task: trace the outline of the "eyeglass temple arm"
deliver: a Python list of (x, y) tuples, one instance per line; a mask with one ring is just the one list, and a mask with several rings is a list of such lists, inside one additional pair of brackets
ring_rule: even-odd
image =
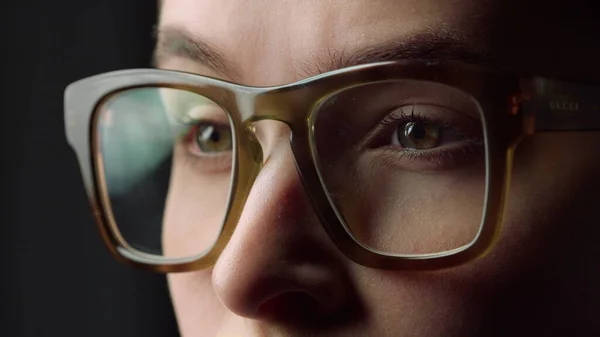
[(522, 103), (523, 113), (527, 116), (533, 116), (535, 121), (535, 131), (600, 131), (600, 85), (590, 85), (539, 78), (521, 79), (521, 88), (524, 95)]

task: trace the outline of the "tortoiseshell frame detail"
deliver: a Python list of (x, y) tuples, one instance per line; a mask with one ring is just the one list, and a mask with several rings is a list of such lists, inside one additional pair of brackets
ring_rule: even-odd
[[(98, 75), (78, 81), (68, 86), (65, 92), (65, 113), (66, 135), (79, 160), (85, 188), (90, 200), (97, 224), (106, 246), (118, 260), (143, 268), (159, 272), (181, 272), (205, 268), (213, 264), (232, 236), (252, 185), (262, 166), (262, 150), (253, 132), (252, 123), (264, 119), (277, 120), (288, 125), (292, 133), (291, 146), (301, 180), (310, 197), (313, 206), (330, 238), (345, 255), (356, 263), (372, 268), (406, 270), (434, 270), (459, 265), (484, 255), (498, 238), (509, 184), (514, 150), (519, 141), (524, 137), (540, 131), (561, 130), (600, 130), (600, 87), (536, 78), (523, 78), (497, 70), (455, 61), (408, 60), (356, 66), (326, 73), (287, 85), (272, 87), (249, 87), (194, 74), (154, 69), (124, 70)], [(337, 92), (354, 86), (396, 79), (411, 79), (437, 82), (457, 88), (469, 94), (477, 100), (483, 114), (486, 142), (487, 179), (486, 200), (481, 229), (476, 239), (470, 245), (445, 253), (414, 256), (382, 255), (358, 243), (336, 215), (328, 200), (317, 170), (313, 134), (314, 112), (321, 102)], [(102, 170), (102, 160), (94, 132), (97, 121), (97, 109), (108, 96), (137, 87), (164, 87), (177, 88), (200, 94), (219, 104), (229, 115), (234, 132), (235, 153), (232, 176), (232, 191), (222, 232), (212, 249), (201, 256), (166, 260), (134, 250), (123, 240), (112, 217)]]

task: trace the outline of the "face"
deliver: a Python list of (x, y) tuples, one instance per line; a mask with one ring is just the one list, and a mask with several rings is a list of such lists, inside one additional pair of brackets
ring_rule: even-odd
[[(598, 204), (600, 134), (591, 132), (542, 133), (527, 138), (518, 146), (501, 240), (487, 256), (459, 267), (429, 272), (385, 271), (357, 265), (338, 251), (326, 234), (301, 183), (289, 145), (289, 130), (274, 122), (264, 122), (258, 133), (265, 163), (250, 192), (236, 230), (214, 266), (204, 270), (167, 276), (182, 336), (196, 336), (473, 336), (536, 335), (596, 335), (600, 328), (592, 314), (600, 298), (594, 261), (600, 254), (594, 239), (600, 233), (595, 225), (600, 221), (594, 206)], [(211, 76), (246, 85), (266, 86), (290, 83), (333, 68), (348, 53), (390, 43), (417, 43), (423, 35), (433, 39), (432, 49), (460, 45), (488, 56), (498, 65), (528, 74), (599, 81), (600, 68), (590, 68), (600, 56), (599, 31), (585, 8), (555, 8), (546, 2), (477, 0), (319, 1), (163, 0), (160, 16), (160, 31), (184, 30), (218, 51), (220, 63), (209, 57), (193, 59), (163, 50), (165, 35), (159, 35), (159, 67)], [(357, 170), (354, 176), (332, 175), (334, 181), (366, 176), (387, 182), (387, 190), (362, 188), (356, 195), (357, 204), (377, 200), (367, 213), (354, 215), (368, 221), (387, 223), (397, 214), (376, 209), (380, 204), (416, 205), (407, 222), (439, 224), (473, 220), (471, 208), (478, 210), (483, 186), (468, 183), (481, 169), (477, 159), (470, 159), (450, 176), (436, 174), (430, 181), (411, 175), (392, 181), (390, 169), (379, 167), (377, 171)], [(171, 256), (188, 255), (212, 244), (201, 240), (218, 230), (227, 200), (230, 158), (218, 153), (202, 166), (203, 174), (176, 160), (198, 149), (184, 146), (176, 147), (165, 219), (164, 249)], [(201, 126), (205, 153), (228, 147), (227, 140), (210, 138), (211, 130), (227, 123), (227, 116), (215, 103), (196, 97), (182, 98), (167, 90), (160, 94), (167, 109), (177, 102), (196, 100), (194, 113), (214, 123)], [(448, 186), (443, 194), (389, 200), (388, 191), (426, 189), (427, 184)], [(426, 223), (420, 210), (439, 200), (449, 200), (445, 208), (429, 214)], [(374, 239), (371, 244), (385, 246), (385, 239)], [(351, 211), (358, 208), (352, 203), (343, 206)], [(364, 237), (377, 237), (376, 233), (365, 233)]]

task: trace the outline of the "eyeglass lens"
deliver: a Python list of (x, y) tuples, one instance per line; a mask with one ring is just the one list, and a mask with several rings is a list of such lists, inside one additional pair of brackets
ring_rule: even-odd
[[(321, 182), (340, 220), (354, 238), (368, 248), (387, 254), (433, 254), (459, 248), (472, 242), (480, 229), (485, 201), (486, 173), (485, 143), (483, 117), (478, 103), (469, 95), (455, 88), (438, 83), (415, 80), (394, 80), (351, 87), (326, 98), (312, 114), (314, 155)], [(201, 255), (213, 246), (221, 231), (230, 197), (235, 146), (234, 135), (228, 115), (217, 103), (196, 93), (174, 88), (147, 87), (122, 91), (111, 96), (98, 107), (94, 133), (101, 162), (105, 189), (114, 220), (122, 237), (133, 250), (168, 258), (181, 258)]]

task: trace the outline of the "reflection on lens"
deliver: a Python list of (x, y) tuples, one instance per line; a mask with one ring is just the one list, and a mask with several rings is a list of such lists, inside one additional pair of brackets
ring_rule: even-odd
[(319, 176), (338, 217), (357, 241), (372, 250), (391, 255), (417, 255), (441, 253), (463, 247), (473, 242), (481, 227), (485, 199), (486, 169), (484, 132), (480, 107), (472, 97), (457, 89), (437, 83), (413, 80), (397, 80), (364, 85), (347, 89), (328, 98), (319, 107), (314, 118), (314, 138)]
[(196, 257), (205, 253), (213, 246), (220, 233), (229, 200), (234, 146), (233, 133), (228, 115), (218, 104), (198, 94), (178, 89), (149, 87), (132, 89), (112, 95), (97, 109), (95, 131), (98, 155), (107, 202), (118, 229), (125, 242), (133, 250), (166, 258)]

